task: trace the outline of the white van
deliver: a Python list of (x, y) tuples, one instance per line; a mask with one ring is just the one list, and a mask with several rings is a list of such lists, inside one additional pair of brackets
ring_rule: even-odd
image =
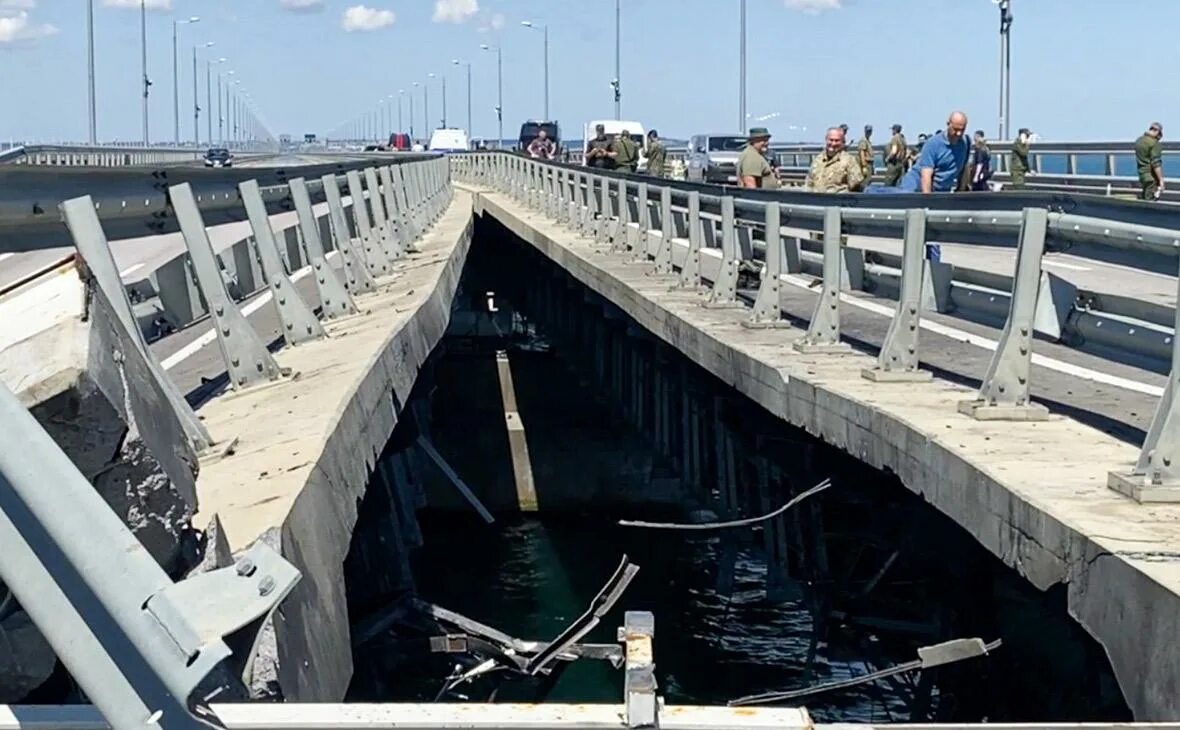
[[(646, 170), (647, 163), (646, 150), (646, 132), (643, 124), (635, 121), (613, 120), (595, 120), (587, 123), (584, 128), (583, 141), (583, 153), (586, 146), (596, 135), (596, 127), (600, 124), (604, 126), (605, 135), (609, 138), (619, 134), (625, 130), (630, 132), (632, 138), (639, 147), (640, 152), (639, 171)], [(584, 156), (582, 165), (586, 164)]]
[(429, 144), (429, 150), (441, 152), (469, 151), (469, 142), (467, 133), (464, 129), (444, 128), (433, 130)]

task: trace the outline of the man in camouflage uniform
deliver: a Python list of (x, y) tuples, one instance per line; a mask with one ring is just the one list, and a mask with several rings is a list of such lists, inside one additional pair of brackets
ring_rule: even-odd
[(837, 193), (858, 191), (862, 188), (865, 178), (859, 162), (845, 150), (845, 135), (839, 127), (832, 127), (827, 132), (825, 142), (825, 152), (814, 159), (807, 177), (805, 188), (814, 192)]
[(1021, 128), (1016, 139), (1013, 143), (1010, 161), (1011, 188), (1019, 190), (1025, 188), (1026, 182), (1026, 176), (1030, 169), (1029, 158), (1029, 146), (1030, 130), (1026, 128)]
[(1157, 201), (1165, 189), (1165, 185), (1162, 167), (1162, 125), (1158, 122), (1153, 122), (1146, 133), (1141, 136), (1135, 143), (1135, 153), (1138, 176), (1141, 188), (1140, 200)]
[(658, 133), (655, 129), (648, 131), (647, 140), (647, 151), (648, 165), (647, 170), (648, 174), (654, 177), (666, 177), (666, 149), (659, 137)]
[(886, 171), (884, 184), (895, 188), (906, 171), (906, 162), (909, 153), (907, 143), (900, 124), (893, 124), (892, 129), (892, 137), (886, 148), (884, 156), (886, 165)]
[(611, 146), (617, 170), (633, 173), (637, 171), (639, 160), (639, 150), (638, 146), (631, 136), (629, 130), (624, 129)]
[(870, 181), (874, 172), (873, 150), (871, 138), (873, 127), (867, 124), (864, 128), (864, 135), (858, 144), (858, 160), (861, 166), (863, 178), (866, 184)]

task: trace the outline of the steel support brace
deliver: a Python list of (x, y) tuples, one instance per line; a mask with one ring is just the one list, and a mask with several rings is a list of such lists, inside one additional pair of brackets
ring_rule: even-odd
[(305, 252), (311, 267), (316, 286), (321, 302), (323, 316), (328, 319), (356, 313), (357, 309), (350, 295), (327, 262), (315, 217), (303, 177), (290, 180), (289, 185), (303, 237)]
[(419, 249), (413, 244), (422, 237), (423, 230), (416, 216), (415, 207), (410, 198), (410, 193), (404, 170), (402, 165), (391, 166), (391, 171), (395, 184), (395, 190), (399, 192), (402, 199), (402, 217), (404, 225), (404, 239), (408, 252), (415, 252)]
[(240, 183), (239, 188), (252, 231), (256, 252), (265, 276), (283, 328), (284, 339), (290, 346), (324, 337), (325, 333), (320, 322), (294, 286), (284, 267), (256, 179)]
[(840, 297), (842, 277), (842, 229), (841, 208), (829, 207), (824, 210), (824, 237), (823, 244), (822, 287), (806, 334), (794, 343), (794, 350), (804, 353), (842, 353), (851, 350), (847, 344), (840, 341)]
[(672, 205), (671, 188), (664, 185), (661, 189), (660, 205), (661, 209), (661, 241), (655, 256), (655, 274), (674, 274), (672, 256), (673, 247), (672, 218)]
[(569, 218), (570, 211), (568, 202), (567, 173), (564, 169), (559, 168), (556, 172), (556, 197), (555, 201), (556, 209), (553, 216), (556, 222), (561, 225), (567, 225)]
[(364, 168), (363, 175), (368, 195), (368, 202), (372, 211), (374, 224), (381, 247), (387, 259), (393, 262), (399, 257), (400, 253), (395, 244), (389, 220), (386, 213), (376, 169), (372, 167)]
[(385, 276), (393, 273), (392, 263), (381, 246), (377, 234), (373, 231), (363, 187), (359, 171), (354, 170), (346, 172), (346, 179), (351, 200), (354, 222), (370, 273), (376, 277)]
[[(1175, 398), (1177, 380), (1180, 376), (1180, 338), (1173, 337), (1172, 365), (1170, 375), (1163, 394), (1158, 404), (1137, 462), (1131, 472), (1111, 472), (1108, 476), (1108, 487), (1140, 502), (1180, 502), (1180, 399)], [(1175, 315), (1174, 332), (1180, 333), (1180, 306)]]
[(236, 389), (273, 380), (281, 376), (280, 369), (257, 334), (229, 295), (189, 183), (169, 187), (169, 195), (188, 250), (193, 269), (215, 325), (215, 331), (232, 387)]
[(717, 278), (713, 283), (708, 302), (704, 306), (721, 308), (742, 306), (737, 301), (737, 288), (741, 259), (741, 255), (738, 246), (735, 218), (735, 202), (733, 197), (724, 195), (721, 199), (721, 240), (722, 260)]
[(629, 209), (627, 183), (626, 178), (619, 178), (616, 195), (617, 209), (617, 218), (614, 228), (614, 234), (612, 238), (612, 252), (625, 252), (630, 234), (629, 223)]
[(681, 270), (677, 286), (681, 288), (698, 289), (702, 283), (700, 272), (700, 264), (703, 233), (702, 223), (700, 215), (700, 193), (694, 190), (688, 193), (688, 247)]
[(783, 249), (781, 233), (781, 211), (778, 203), (772, 202), (766, 204), (764, 225), (766, 249), (765, 260), (761, 273), (761, 283), (749, 319), (742, 322), (743, 326), (750, 328), (789, 328), (789, 323), (782, 319), (780, 299), (781, 277), (783, 270)]
[(596, 243), (600, 241), (601, 231), (601, 225), (599, 217), (599, 200), (595, 194), (595, 184), (598, 179), (596, 176), (588, 175), (586, 181), (587, 219), (587, 228), (584, 234), (588, 238), (593, 237)]
[(126, 289), (119, 275), (109, 244), (97, 215), (93, 200), (88, 196), (65, 201), (59, 206), (79, 255), (89, 271), (91, 284), (99, 289), (110, 304), (126, 337), (132, 342), (175, 413), (194, 452), (202, 451), (213, 443), (211, 436), (175, 384), (167, 375), (156, 356), (148, 347), (133, 311)]
[(376, 291), (376, 284), (363, 257), (354, 247), (339, 191), (335, 174), (329, 173), (320, 178), (327, 202), (330, 228), (335, 247), (339, 252), (343, 262), (347, 288), (354, 293), (364, 293)]
[(388, 228), (396, 257), (401, 258), (407, 253), (408, 245), (401, 207), (395, 189), (390, 166), (386, 165), (378, 169), (378, 174), (381, 186), (388, 222)]
[(598, 182), (599, 204), (599, 215), (595, 230), (595, 243), (602, 245), (608, 243), (610, 236), (610, 226), (613, 215), (610, 191), (610, 179), (606, 177), (599, 177)]
[(976, 399), (959, 403), (959, 412), (981, 420), (1039, 421), (1048, 419), (1048, 409), (1030, 401), (1029, 395), (1034, 321), (1042, 271), (1042, 259), (1047, 230), (1048, 212), (1041, 208), (1024, 209), (1009, 313), (996, 350)]
[(625, 642), (625, 720), (628, 728), (653, 728), (658, 726), (658, 700), (653, 647), (654, 629), (654, 614), (647, 611), (626, 611), (624, 617), (624, 626), (619, 629), (618, 639)]
[(644, 182), (638, 184), (636, 209), (638, 217), (637, 234), (631, 247), (632, 256), (631, 261), (637, 263), (646, 263), (648, 259), (647, 247), (651, 225), (651, 219), (648, 183)]
[(863, 369), (862, 376), (875, 382), (923, 382), (932, 379), (931, 373), (919, 370), (918, 344), (919, 340), (926, 238), (926, 211), (922, 209), (908, 209), (906, 213), (899, 300), (878, 358), (876, 367)]
[(86, 694), (113, 728), (206, 728), (220, 725), (204, 703), (215, 697), (221, 702), (247, 699), (241, 674), (251, 667), (258, 627), (298, 581), (299, 573), (262, 542), (256, 543), (235, 567), (206, 573), (174, 585), (157, 563), (16, 397), (0, 384), (0, 576)]
[(594, 207), (592, 188), (592, 178), (587, 172), (580, 175), (581, 180), (579, 185), (580, 189), (579, 198), (582, 204), (580, 207), (580, 215), (578, 233), (584, 237), (590, 237), (593, 231)]

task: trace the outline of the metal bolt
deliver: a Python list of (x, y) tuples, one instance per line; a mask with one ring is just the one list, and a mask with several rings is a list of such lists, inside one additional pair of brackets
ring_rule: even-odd
[(237, 563), (235, 567), (236, 573), (240, 576), (247, 577), (251, 575), (255, 572), (256, 568), (255, 564), (249, 558), (244, 558)]
[(224, 313), (224, 307), (223, 307), (219, 305), (215, 308), (216, 314), (221, 317)]
[(272, 576), (264, 576), (261, 580), (258, 587), (259, 595), (262, 596), (266, 596), (273, 592), (276, 586), (275, 581)]

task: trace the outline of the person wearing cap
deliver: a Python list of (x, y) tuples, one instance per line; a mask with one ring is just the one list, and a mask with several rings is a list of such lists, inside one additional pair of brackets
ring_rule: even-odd
[(596, 136), (587, 142), (585, 153), (585, 161), (587, 166), (603, 169), (615, 169), (615, 158), (612, 149), (612, 141), (606, 136), (604, 124), (597, 124), (596, 129)]
[(1031, 133), (1028, 128), (1021, 128), (1012, 146), (1011, 160), (1009, 165), (1011, 180), (1011, 188), (1019, 190), (1025, 188), (1025, 178), (1030, 169), (1029, 160), (1029, 145)]
[(858, 144), (858, 161), (861, 168), (863, 179), (866, 184), (871, 180), (874, 170), (873, 150), (871, 138), (874, 128), (870, 125), (865, 125), (864, 130), (864, 135)]
[(748, 188), (778, 188), (778, 181), (773, 168), (768, 161), (766, 156), (771, 136), (768, 130), (763, 127), (754, 127), (749, 130), (748, 142), (738, 158), (736, 174), (739, 187)]
[(884, 184), (891, 187), (896, 187), (900, 181), (906, 170), (906, 163), (908, 155), (908, 146), (900, 124), (892, 124), (892, 136), (885, 152), (886, 171)]
[(1140, 199), (1145, 200), (1158, 200), (1165, 189), (1165, 184), (1162, 167), (1162, 124), (1158, 122), (1153, 122), (1148, 129), (1135, 143), (1135, 155), (1138, 175), (1141, 188)]
[(639, 147), (632, 138), (629, 130), (623, 129), (620, 134), (613, 142), (611, 146), (616, 169), (625, 172), (633, 173), (637, 171), (640, 157)]
[(660, 139), (657, 131), (654, 128), (647, 133), (647, 173), (654, 177), (664, 177), (666, 166), (666, 149)]

